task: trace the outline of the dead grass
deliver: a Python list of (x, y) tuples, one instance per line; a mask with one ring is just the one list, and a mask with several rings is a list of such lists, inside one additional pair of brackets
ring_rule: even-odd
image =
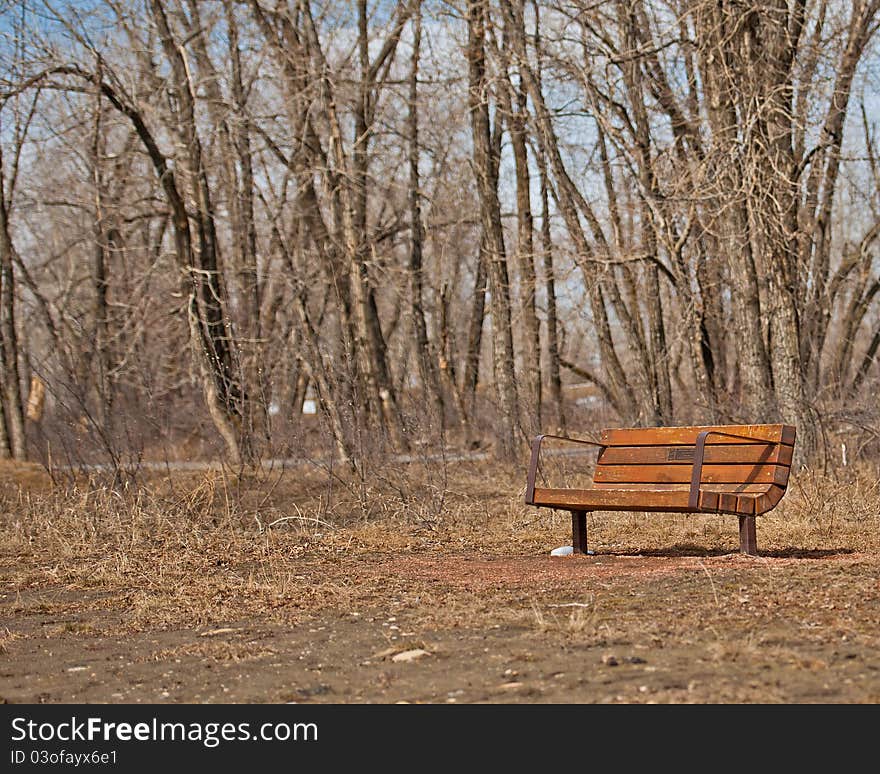
[[(532, 600), (532, 612), (537, 630), (542, 633), (555, 632), (565, 635), (583, 635), (588, 632), (595, 632), (600, 624), (595, 603), (558, 603), (543, 609), (536, 600)], [(568, 608), (568, 612), (564, 612), (562, 608)]]
[(12, 632), (7, 628), (4, 628), (0, 633), (0, 654), (4, 654), (8, 653), (10, 643), (11, 643), (20, 638), (20, 634)]
[[(735, 517), (715, 515), (592, 513), (588, 519), (592, 559), (548, 559), (555, 546), (570, 542), (568, 514), (525, 507), (521, 496), (522, 470), (474, 463), (461, 463), (447, 477), (438, 510), (438, 479), (416, 465), (408, 479), (400, 471), (393, 491), (371, 488), (366, 509), (357, 483), (328, 480), (319, 470), (254, 476), (249, 481), (224, 475), (222, 471), (157, 480), (127, 492), (92, 486), (63, 490), (6, 485), (0, 504), (0, 570), (7, 590), (0, 610), (17, 617), (38, 617), (59, 620), (43, 630), (40, 636), (124, 637), (152, 631), (193, 631), (193, 638), (154, 651), (158, 660), (253, 661), (273, 654), (273, 646), (234, 635), (201, 639), (197, 633), (261, 621), (260, 626), (309, 626), (308, 621), (353, 620), (355, 615), (382, 622), (394, 616), (398, 630), (387, 631), (513, 631), (544, 648), (602, 648), (602, 652), (631, 652), (633, 642), (643, 648), (689, 648), (701, 654), (708, 670), (721, 664), (783, 664), (786, 668), (822, 672), (831, 642), (880, 646), (880, 486), (873, 470), (823, 477), (809, 472), (794, 477), (782, 504), (758, 520), (759, 558), (741, 557)], [(672, 690), (667, 700), (722, 700), (736, 694), (717, 686), (714, 695), (686, 682)], [(20, 634), (0, 634), (0, 653)], [(414, 641), (438, 647), (430, 638)]]
[[(381, 590), (363, 569), (364, 558), (448, 557), (458, 555), (493, 557), (535, 557), (569, 541), (568, 514), (529, 508), (520, 500), (521, 470), (458, 463), (443, 496), (443, 511), (433, 511), (435, 481), (425, 481), (419, 469), (392, 493), (369, 491), (370, 507), (365, 513), (355, 487), (315, 475), (286, 475), (243, 483), (217, 472), (159, 480), (142, 489), (120, 492), (105, 488), (73, 488), (66, 491), (31, 489), (29, 479), (14, 493), (5, 493), (0, 537), (3, 563), (13, 588), (21, 590), (49, 585), (71, 589), (93, 589), (125, 595), (133, 626), (171, 626), (184, 618), (196, 626), (260, 611), (284, 609), (286, 614), (344, 607)], [(810, 473), (794, 476), (788, 494), (774, 511), (759, 518), (758, 535), (761, 556), (778, 558), (873, 552), (880, 548), (880, 483), (867, 473), (831, 478)], [(727, 516), (624, 513), (595, 513), (589, 519), (590, 544), (599, 554), (693, 557), (735, 555), (738, 547), (735, 518)], [(537, 626), (578, 627), (582, 612), (574, 620), (545, 615)], [(712, 576), (703, 566), (707, 592), (717, 607), (720, 603)]]

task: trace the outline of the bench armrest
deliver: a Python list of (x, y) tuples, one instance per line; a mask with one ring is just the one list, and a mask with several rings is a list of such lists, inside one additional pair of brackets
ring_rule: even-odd
[(527, 477), (527, 484), (525, 496), (525, 504), (530, 505), (534, 505), (534, 496), (539, 459), (541, 446), (544, 440), (548, 438), (560, 440), (572, 443), (595, 446), (602, 448), (604, 444), (584, 439), (579, 439), (556, 435), (542, 434), (535, 437), (532, 443), (530, 460)]
[(705, 452), (705, 447), (708, 437), (712, 435), (759, 441), (763, 439), (741, 434), (737, 434), (714, 430), (706, 430), (699, 433), (696, 440), (689, 495), (688, 507), (694, 511), (699, 511), (699, 502), (701, 478)]

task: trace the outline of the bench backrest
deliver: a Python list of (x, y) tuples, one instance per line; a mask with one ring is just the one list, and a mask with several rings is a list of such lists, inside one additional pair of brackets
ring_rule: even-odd
[(769, 493), (770, 499), (778, 502), (788, 483), (795, 438), (795, 427), (783, 424), (740, 425), (607, 429), (602, 432), (600, 440), (604, 448), (600, 450), (594, 474), (595, 488), (628, 489), (685, 489), (690, 488), (699, 435), (706, 430), (730, 435), (709, 434), (706, 438), (702, 469), (699, 475), (700, 483), (719, 495), (722, 510), (737, 510), (736, 494)]

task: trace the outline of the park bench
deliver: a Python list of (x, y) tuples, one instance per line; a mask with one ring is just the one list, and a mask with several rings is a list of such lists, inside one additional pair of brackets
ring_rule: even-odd
[[(526, 505), (571, 511), (573, 553), (588, 553), (586, 514), (593, 511), (624, 511), (686, 513), (725, 513), (738, 515), (741, 552), (757, 556), (755, 517), (769, 511), (779, 503), (787, 488), (796, 434), (795, 426), (780, 424), (739, 425), (604, 429), (598, 442), (551, 435), (539, 435), (533, 440), (525, 497)], [(585, 488), (537, 486), (537, 478), (541, 468), (542, 445), (549, 439), (567, 443), (592, 445), (599, 448), (591, 485)]]

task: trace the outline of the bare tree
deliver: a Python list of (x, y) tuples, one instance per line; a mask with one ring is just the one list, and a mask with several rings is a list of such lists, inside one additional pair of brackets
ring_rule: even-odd
[(0, 145), (0, 223), (0, 381), (2, 385), (2, 411), (3, 427), (0, 436), (0, 456), (11, 456), (16, 459), (25, 459), (27, 455), (23, 406), (19, 368), (19, 345), (16, 324), (16, 292), (13, 256), (15, 249), (11, 237), (9, 217), (12, 193), (15, 187), (15, 176), (7, 180), (2, 145)]
[[(203, 452), (249, 463), (275, 447), (331, 453), (364, 481), (370, 464), (418, 439), (474, 446), (493, 434), (498, 455), (516, 460), (530, 434), (605, 420), (636, 424), (779, 421), (797, 424), (799, 463), (820, 460), (820, 436), (864, 419), (877, 384), (880, 205), (869, 63), (880, 21), (880, 0), (834, 3), (827, 0), (622, 0), (531, 3), (519, 0), (365, 2), (102, 0), (85, 8), (62, 0), (40, 6), (50, 25), (22, 10), (0, 48), (3, 198), (0, 210), (0, 454), (15, 456), (57, 443), (78, 454), (87, 436), (102, 455), (196, 437)], [(33, 373), (46, 385), (47, 404), (39, 425), (25, 424), (23, 399)], [(565, 402), (566, 381), (574, 379), (595, 387), (594, 403)], [(317, 417), (302, 412), (316, 399)]]
[(501, 411), (497, 435), (500, 455), (512, 458), (517, 450), (517, 438), (521, 429), (514, 364), (515, 359), (511, 326), (511, 315), (507, 261), (498, 190), (496, 151), (493, 144), (486, 62), (486, 26), (488, 22), (488, 4), (483, 0), (468, 0), (468, 54), (470, 103), (474, 164), (480, 203), (483, 247), (488, 270), (493, 339), (493, 374)]

